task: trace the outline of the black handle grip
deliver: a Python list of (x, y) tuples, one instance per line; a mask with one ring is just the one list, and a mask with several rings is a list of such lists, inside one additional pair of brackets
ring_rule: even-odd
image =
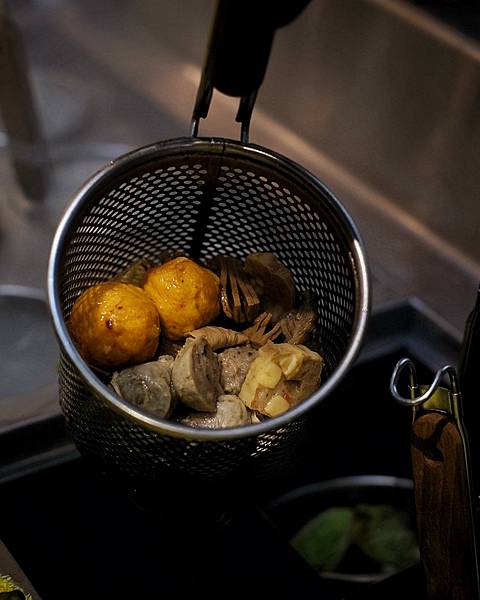
[(192, 120), (192, 134), (196, 135), (198, 127), (198, 120), (207, 116), (212, 94), (214, 88), (227, 95), (242, 98), (236, 120), (242, 123), (242, 138), (248, 138), (248, 127), (257, 92), (264, 78), (276, 29), (291, 22), (311, 0), (290, 0), (281, 3), (276, 0), (219, 0), (217, 6), (210, 37), (207, 54)]
[(259, 88), (264, 78), (272, 45), (276, 24), (269, 12), (258, 0), (221, 0), (218, 4), (211, 35), (206, 67), (207, 74), (214, 88), (227, 95), (239, 97), (248, 95)]

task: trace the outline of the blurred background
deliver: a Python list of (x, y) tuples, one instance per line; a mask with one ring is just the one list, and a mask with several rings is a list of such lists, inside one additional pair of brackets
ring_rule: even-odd
[[(435, 312), (444, 329), (459, 340), (480, 279), (480, 206), (478, 201), (480, 157), (480, 12), (477, 2), (381, 0), (312, 0), (300, 16), (276, 34), (268, 69), (253, 116), (249, 140), (275, 150), (304, 165), (327, 184), (350, 212), (365, 240), (372, 274), (374, 310), (403, 298), (415, 297)], [(189, 134), (190, 121), (215, 5), (214, 0), (102, 0), (1, 0), (0, 155), (0, 328), (2, 363), (2, 426), (57, 409), (55, 388), (56, 349), (44, 300), (48, 254), (54, 230), (70, 198), (85, 180), (109, 160), (139, 146)], [(216, 92), (208, 119), (200, 123), (200, 134), (239, 138), (234, 120), (237, 102)]]

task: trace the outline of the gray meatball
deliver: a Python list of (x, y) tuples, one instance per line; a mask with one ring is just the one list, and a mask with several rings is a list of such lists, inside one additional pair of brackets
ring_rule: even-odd
[(119, 372), (114, 373), (111, 384), (116, 393), (122, 398), (163, 418), (167, 418), (172, 412), (174, 405), (174, 396), (171, 384), (171, 374), (173, 362), (173, 358), (169, 356), (164, 356), (155, 361), (127, 368)]
[(220, 370), (220, 383), (222, 388), (226, 394), (233, 394), (238, 395), (244, 380), (251, 364), (257, 355), (257, 351), (250, 347), (235, 347), (226, 349), (218, 355)]

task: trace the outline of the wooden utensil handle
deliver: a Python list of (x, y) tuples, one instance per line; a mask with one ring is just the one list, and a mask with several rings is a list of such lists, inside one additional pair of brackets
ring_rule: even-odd
[(474, 534), (472, 526), (470, 497), (468, 487), (467, 470), (461, 437), (458, 429), (448, 416), (433, 412), (428, 412), (416, 419), (412, 427), (411, 448), (417, 520), (421, 558), (425, 574), (429, 600), (473, 600), (478, 598), (474, 545)]

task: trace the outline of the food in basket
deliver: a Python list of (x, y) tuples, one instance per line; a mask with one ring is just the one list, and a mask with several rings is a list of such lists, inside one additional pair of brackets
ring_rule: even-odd
[(220, 384), (224, 391), (229, 394), (239, 394), (244, 381), (252, 363), (255, 360), (257, 353), (256, 349), (249, 346), (241, 346), (228, 348), (218, 354), (220, 369)]
[(177, 396), (184, 405), (198, 411), (213, 412), (216, 408), (216, 401), (221, 392), (218, 359), (206, 339), (201, 337), (197, 339), (189, 337), (175, 358), (172, 370), (172, 383)]
[[(290, 271), (271, 253), (249, 254), (245, 260), (222, 256), (210, 261), (207, 267), (177, 253), (163, 253), (156, 264), (145, 260), (137, 261), (110, 281), (87, 289), (75, 303), (69, 324), (72, 335), (86, 361), (95, 367), (110, 370), (106, 377), (112, 388), (121, 398), (162, 418), (168, 418), (192, 427), (219, 428), (247, 425), (280, 415), (305, 399), (319, 387), (323, 364), (322, 356), (309, 347), (317, 319), (312, 294), (296, 291)], [(142, 317), (129, 309), (132, 321), (126, 337), (131, 354), (113, 354), (110, 332), (98, 327), (99, 314), (98, 290), (126, 289), (136, 298), (145, 298), (144, 309), (156, 324), (155, 344), (142, 356), (138, 347), (144, 337), (137, 331)], [(110, 310), (124, 311), (126, 305), (115, 297)], [(98, 350), (107, 348), (112, 356), (100, 358)]]
[(281, 323), (272, 324), (272, 314), (263, 311), (255, 320), (252, 325), (242, 332), (249, 338), (250, 342), (254, 347), (259, 348), (269, 341), (269, 340), (274, 341), (282, 334)]
[(249, 369), (241, 388), (239, 396), (248, 408), (254, 410), (271, 417), (276, 416), (295, 406), (319, 387), (323, 361), (320, 355), (304, 346), (285, 343), (276, 344), (269, 341), (259, 351)]
[(153, 302), (141, 288), (131, 284), (117, 281), (109, 281), (87, 288), (76, 301), (73, 306), (69, 322), (69, 330), (82, 357), (92, 365), (102, 368), (115, 368), (131, 364), (138, 364), (148, 361), (154, 357), (158, 346), (160, 331), (160, 322), (158, 312)]
[[(128, 267), (112, 279), (114, 281), (119, 281), (125, 283), (129, 283), (137, 286), (142, 287), (148, 271), (155, 266), (153, 262), (144, 258), (139, 260), (134, 261), (128, 265)], [(160, 261), (164, 262), (163, 256)], [(168, 253), (165, 257), (168, 258)]]
[(312, 296), (311, 292), (306, 291), (304, 300), (299, 308), (290, 310), (283, 315), (279, 321), (279, 325), (286, 342), (293, 344), (305, 344), (315, 327), (317, 316), (313, 307)]
[(153, 300), (159, 313), (162, 330), (167, 338), (174, 340), (182, 339), (188, 332), (204, 326), (210, 323), (220, 314), (220, 284), (218, 276), (208, 269), (202, 267), (192, 260), (185, 257), (178, 257), (148, 271), (142, 288)]
[(240, 346), (249, 342), (249, 338), (243, 333), (234, 330), (216, 326), (206, 326), (190, 332), (187, 335), (196, 338), (204, 337), (213, 350), (234, 346)]
[(218, 256), (212, 263), (213, 268), (219, 272), (221, 284), (221, 304), (224, 315), (236, 323), (242, 323), (250, 321), (260, 312), (260, 301), (253, 286), (250, 281), (242, 263), (239, 259), (230, 257)]
[(153, 413), (162, 418), (168, 418), (171, 414), (175, 405), (175, 396), (171, 382), (172, 378), (171, 374), (174, 360), (172, 356), (161, 356), (158, 360), (127, 368), (119, 372), (114, 373), (111, 382), (112, 387), (120, 397)]
[(272, 253), (266, 252), (248, 254), (245, 260), (245, 271), (252, 279), (253, 285), (262, 302), (263, 308), (265, 311), (270, 313), (275, 321), (279, 319), (285, 312), (290, 310), (294, 307), (295, 297), (295, 286), (292, 274)]
[(180, 423), (197, 428), (206, 428), (215, 429), (220, 428), (235, 427), (251, 423), (251, 417), (249, 412), (239, 397), (235, 395), (225, 394), (218, 397), (216, 405), (216, 410), (214, 413), (196, 412), (192, 412), (180, 419)]

